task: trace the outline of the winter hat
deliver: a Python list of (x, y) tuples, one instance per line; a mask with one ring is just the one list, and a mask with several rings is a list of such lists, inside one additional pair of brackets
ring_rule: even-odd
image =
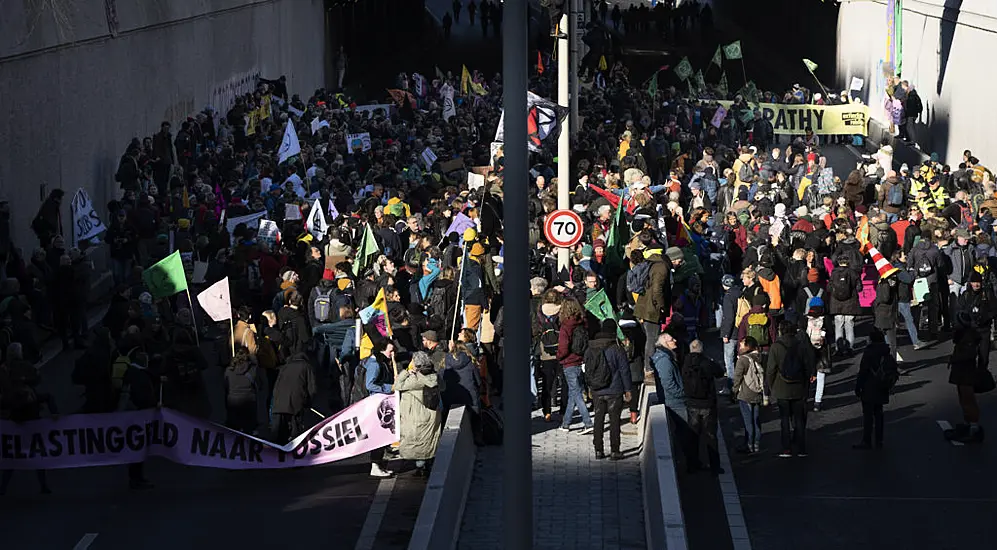
[(479, 243), (474, 243), (471, 248), (470, 255), (473, 256), (482, 256), (485, 252), (484, 247)]
[(731, 274), (725, 274), (722, 279), (722, 284), (723, 288), (728, 289), (732, 288), (735, 283), (735, 277)]
[(697, 180), (693, 181), (689, 184), (689, 188), (692, 190), (701, 190), (702, 188), (702, 184)]
[(873, 261), (881, 279), (884, 279), (892, 275), (898, 271), (875, 247), (869, 247), (868, 253)]
[(796, 209), (795, 213), (798, 218), (802, 218), (808, 214), (808, 210), (806, 206), (800, 206), (800, 207)]
[(669, 247), (666, 251), (667, 258), (672, 261), (680, 261), (684, 259), (684, 254), (681, 248), (675, 247)]
[(815, 268), (810, 268), (807, 274), (807, 280), (811, 283), (815, 283), (819, 281), (819, 271)]
[(983, 277), (981, 273), (975, 270), (973, 270), (970, 275), (968, 282), (971, 283), (983, 283)]
[(591, 258), (594, 253), (594, 249), (592, 245), (586, 244), (581, 248), (581, 254), (583, 258)]
[(439, 341), (438, 335), (436, 331), (432, 330), (428, 330), (420, 334), (422, 338), (430, 342), (438, 343)]
[(776, 217), (785, 217), (786, 213), (786, 206), (783, 202), (778, 204), (776, 204), (774, 208)]

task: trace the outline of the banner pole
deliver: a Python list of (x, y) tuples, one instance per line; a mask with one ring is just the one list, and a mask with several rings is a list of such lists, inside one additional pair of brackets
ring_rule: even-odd
[(746, 71), (745, 66), (743, 58), (743, 52), (742, 55), (740, 59), (742, 67), (742, 75), (744, 80), (744, 84), (746, 85), (748, 81), (747, 82)]
[(199, 338), (197, 329), (196, 324), (196, 317), (195, 312), (192, 301), (191, 295), (189, 291), (189, 285), (185, 290), (187, 295), (190, 306), (192, 326), (193, 326), (195, 339), (197, 345), (199, 348)]
[(235, 353), (234, 330), (234, 325), (233, 320), (231, 314), (229, 319), (230, 323), (230, 337), (232, 357), (234, 360)]
[(458, 313), (460, 310), (461, 299), (460, 295), (462, 284), (462, 277), (467, 259), (466, 253), (467, 243), (465, 242), (462, 246), (461, 266), (459, 272), (455, 310), (451, 327), (452, 327), (448, 339), (453, 341), (456, 328), (456, 320)]

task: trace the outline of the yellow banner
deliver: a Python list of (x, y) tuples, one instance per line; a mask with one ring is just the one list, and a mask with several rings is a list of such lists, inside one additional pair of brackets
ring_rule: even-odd
[[(761, 112), (762, 116), (771, 122), (776, 135), (801, 135), (810, 127), (816, 135), (852, 135), (856, 134), (867, 135), (869, 112), (868, 105), (854, 104), (834, 106), (802, 105), (789, 105), (765, 103), (751, 104), (753, 108), (757, 107)], [(741, 112), (731, 112), (728, 116), (740, 120), (744, 119)], [(718, 101), (724, 107), (730, 109), (732, 101)]]

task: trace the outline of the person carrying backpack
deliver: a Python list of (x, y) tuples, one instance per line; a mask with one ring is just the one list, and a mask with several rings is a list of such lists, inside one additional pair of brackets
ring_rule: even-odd
[(748, 337), (753, 338), (763, 358), (771, 346), (776, 340), (776, 332), (774, 319), (769, 310), (767, 297), (763, 294), (759, 294), (753, 297), (751, 308), (742, 318), (738, 329), (737, 340), (741, 341)]
[(560, 309), (560, 295), (555, 290), (548, 290), (543, 297), (543, 302), (540, 306), (532, 322), (532, 335), (536, 348), (535, 352), (539, 360), (540, 382), (539, 395), (541, 408), (546, 422), (551, 422), (552, 401), (557, 392), (557, 387), (561, 387), (560, 409), (561, 417), (565, 416), (567, 399), (567, 392), (565, 388), (563, 372), (557, 359), (557, 355), (560, 327), (559, 315)]
[(557, 353), (557, 359), (563, 369), (567, 387), (567, 403), (560, 427), (562, 431), (569, 432), (574, 409), (577, 408), (582, 418), (583, 427), (582, 436), (593, 432), (593, 423), (584, 400), (582, 386), (582, 366), (589, 341), (584, 310), (576, 300), (568, 299), (561, 304), (559, 315), (560, 326)]
[(717, 436), (718, 405), (715, 388), (715, 380), (721, 378), (726, 374), (724, 368), (703, 353), (703, 343), (699, 340), (693, 340), (690, 344), (690, 352), (684, 360), (681, 371), (690, 432), (687, 443), (689, 447), (686, 453), (688, 472), (693, 473), (702, 467), (699, 460), (701, 444), (705, 442), (710, 464), (710, 470), (715, 476), (724, 472), (720, 465)]
[(592, 393), (594, 412), (594, 445), (596, 459), (605, 459), (603, 435), (607, 410), (609, 415), (610, 449), (610, 460), (619, 460), (624, 457), (620, 450), (621, 434), (620, 418), (624, 403), (629, 403), (632, 398), (632, 387), (629, 363), (624, 349), (618, 344), (616, 322), (610, 318), (601, 323), (600, 330), (589, 343), (585, 356), (585, 381)]
[(441, 430), (442, 409), (441, 404), (442, 383), (431, 358), (427, 352), (419, 351), (413, 354), (411, 363), (406, 370), (401, 371), (395, 380), (394, 389), (399, 392), (400, 400), (399, 408), (400, 434), (399, 454), (402, 459), (416, 461), (416, 476), (424, 477), (428, 473), (427, 462), (435, 456)]
[(757, 342), (749, 336), (740, 342), (739, 353), (733, 374), (733, 389), (736, 394), (744, 425), (745, 433), (745, 445), (736, 450), (743, 454), (756, 453), (760, 451), (761, 426), (760, 417), (761, 406), (766, 402), (765, 379), (765, 371), (758, 348)]
[(883, 406), (889, 403), (889, 395), (899, 376), (894, 353), (886, 342), (886, 338), (882, 331), (874, 329), (870, 335), (870, 343), (862, 356), (856, 380), (855, 394), (861, 400), (863, 415), (863, 434), (861, 442), (852, 447), (858, 450), (867, 450), (873, 448), (873, 443), (877, 449), (882, 448), (884, 435), (884, 419)]
[(855, 344), (854, 325), (855, 317), (861, 313), (858, 295), (860, 283), (859, 278), (850, 265), (851, 261), (848, 255), (842, 255), (837, 258), (837, 265), (831, 273), (829, 286), (830, 294), (829, 311), (834, 317), (835, 338), (837, 353), (842, 354), (848, 353), (853, 349)]
[[(769, 389), (771, 398), (777, 402), (781, 423), (781, 450), (779, 457), (788, 458), (793, 456), (793, 447), (795, 443), (796, 456), (803, 457), (807, 456), (806, 443), (806, 403), (809, 393), (810, 384), (816, 379), (816, 360), (812, 346), (798, 335), (796, 324), (784, 320), (779, 326), (779, 338), (772, 346), (766, 364), (766, 385)], [(792, 422), (792, 436), (789, 430)]]

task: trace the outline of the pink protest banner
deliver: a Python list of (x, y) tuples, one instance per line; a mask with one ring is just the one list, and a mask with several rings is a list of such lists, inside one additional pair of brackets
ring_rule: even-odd
[(859, 301), (860, 307), (865, 308), (872, 307), (876, 297), (876, 288), (879, 278), (878, 272), (873, 265), (864, 265), (861, 275), (861, 283), (862, 287), (859, 291)]
[(46, 419), (21, 423), (0, 420), (0, 469), (54, 469), (117, 465), (143, 461), (154, 455), (185, 465), (232, 469), (273, 469), (318, 465), (353, 457), (398, 441), (396, 420), (398, 403), (395, 394), (372, 395), (340, 412), (323, 420), (286, 445), (282, 446), (168, 409), (162, 409), (68, 416), (56, 420)]

